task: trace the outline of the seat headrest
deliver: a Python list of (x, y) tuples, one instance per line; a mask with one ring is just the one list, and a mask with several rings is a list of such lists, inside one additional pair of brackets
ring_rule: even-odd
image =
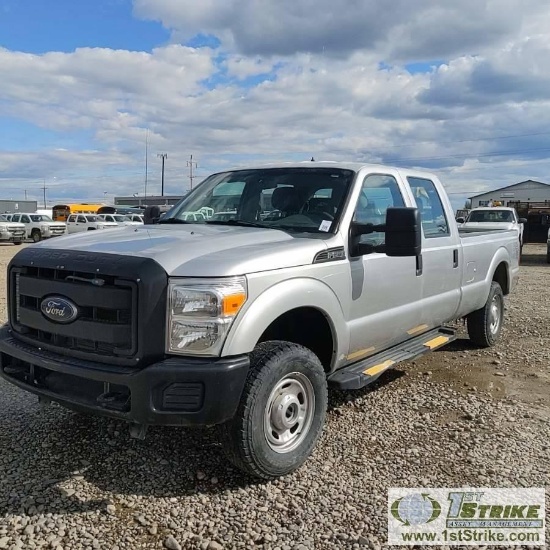
[(299, 210), (300, 204), (300, 198), (294, 187), (279, 187), (274, 190), (271, 201), (273, 208), (285, 212), (294, 212)]

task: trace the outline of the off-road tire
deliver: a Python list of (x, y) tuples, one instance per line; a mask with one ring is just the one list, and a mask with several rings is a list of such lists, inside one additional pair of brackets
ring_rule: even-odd
[[(255, 477), (268, 480), (285, 475), (299, 468), (310, 455), (320, 436), (324, 426), (328, 399), (326, 375), (319, 359), (311, 350), (297, 344), (281, 341), (269, 341), (258, 344), (250, 356), (250, 369), (236, 414), (233, 419), (219, 426), (219, 438), (228, 459), (241, 470)], [(284, 379), (294, 375), (310, 382), (314, 398), (311, 406), (312, 416), (309, 428), (296, 448), (283, 452), (276, 452), (268, 441), (265, 422), (272, 417), (266, 412), (272, 393)]]
[(40, 230), (34, 229), (31, 234), (31, 238), (34, 243), (40, 242), (42, 240), (42, 236), (41, 235)]
[[(484, 348), (491, 347), (497, 342), (503, 325), (504, 313), (504, 296), (501, 287), (497, 282), (493, 281), (491, 284), (490, 291), (485, 305), (467, 316), (467, 327), (470, 340), (479, 347)], [(495, 315), (498, 315), (498, 322), (495, 328)]]

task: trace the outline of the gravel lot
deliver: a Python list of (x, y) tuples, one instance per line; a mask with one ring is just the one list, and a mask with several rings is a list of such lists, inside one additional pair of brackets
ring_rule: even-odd
[[(546, 265), (544, 245), (525, 246), (520, 286), (508, 301), (506, 323), (501, 344), (487, 351), (474, 350), (464, 338), (439, 351), (387, 373), (375, 387), (347, 394), (333, 393), (326, 431), (316, 452), (299, 472), (273, 483), (252, 482), (226, 463), (211, 432), (153, 428), (144, 442), (131, 440), (124, 424), (109, 420), (78, 416), (56, 405), (41, 410), (34, 397), (0, 381), (0, 549), (23, 548), (85, 549), (188, 548), (381, 548), (386, 541), (386, 488), (394, 486), (549, 486), (550, 463), (550, 307), (550, 266)], [(0, 247), (0, 285), (5, 289), (5, 268), (16, 249), (9, 245)], [(1, 316), (5, 318), (5, 295), (1, 294)]]

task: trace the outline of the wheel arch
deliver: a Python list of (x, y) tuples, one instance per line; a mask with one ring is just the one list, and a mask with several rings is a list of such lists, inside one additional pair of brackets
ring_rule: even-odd
[[(325, 353), (322, 353), (325, 370), (333, 370), (340, 356), (345, 354), (349, 345), (349, 337), (345, 329), (346, 323), (340, 303), (332, 289), (324, 283), (314, 279), (303, 278), (284, 281), (270, 287), (255, 298), (241, 311), (230, 331), (223, 348), (222, 355), (226, 356), (250, 353), (258, 343), (273, 338), (277, 334), (285, 334), (278, 329), (285, 326), (285, 321), (292, 321), (296, 327), (297, 319), (314, 322), (316, 327), (321, 327), (321, 333), (326, 337), (330, 335), (332, 342), (329, 361)], [(306, 342), (311, 341), (312, 331), (307, 331), (306, 340), (297, 336), (291, 337), (287, 331), (286, 336), (292, 342), (307, 346)]]

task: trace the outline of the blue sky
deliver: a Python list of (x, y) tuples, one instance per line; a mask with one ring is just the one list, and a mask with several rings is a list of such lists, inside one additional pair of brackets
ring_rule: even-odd
[(149, 51), (169, 40), (170, 34), (159, 22), (139, 20), (132, 15), (132, 0), (0, 0), (0, 46), (13, 50), (35, 53), (44, 53), (50, 51), (60, 51), (69, 52), (79, 47), (98, 47)]
[(482, 191), (527, 179), (550, 180), (549, 100), (550, 10), (545, 0), (529, 0), (529, 10), (521, 0), (508, 0), (506, 7), (489, 0), (465, 0), (459, 10), (455, 1), (395, 0), (392, 11), (376, 0), (320, 0), (313, 12), (305, 0), (216, 0), (199, 3), (195, 0), (0, 0), (0, 190), (28, 189), (30, 194), (43, 178), (50, 182), (52, 199), (73, 198), (99, 199), (107, 188), (110, 195), (140, 192), (144, 186), (144, 141), (149, 128), (148, 183), (151, 190), (159, 186), (159, 152), (167, 152), (166, 189), (175, 194), (188, 186), (186, 163), (191, 153), (199, 163), (198, 176), (241, 163), (315, 158), (385, 162), (431, 169), (439, 174), (458, 206), (471, 191)]

